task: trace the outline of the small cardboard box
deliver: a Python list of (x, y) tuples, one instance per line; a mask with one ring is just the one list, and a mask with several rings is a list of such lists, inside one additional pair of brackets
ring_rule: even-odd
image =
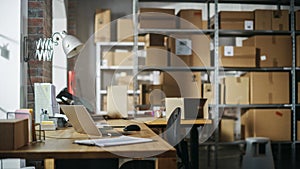
[(220, 137), (220, 141), (225, 142), (230, 142), (235, 141), (235, 120), (231, 119), (221, 119), (220, 124), (219, 122)]
[(259, 49), (249, 46), (238, 47), (232, 46), (222, 46), (220, 47), (219, 48), (219, 53), (220, 59), (219, 61), (221, 66), (228, 67), (256, 67), (258, 63)]
[(246, 77), (247, 76), (249, 77), (250, 89), (250, 104), (286, 104), (290, 103), (289, 91), (290, 87), (289, 82), (289, 73), (287, 72), (250, 72), (252, 73), (247, 73)]
[(0, 119), (0, 136), (1, 134), (0, 141), (0, 150), (15, 150), (23, 146), (27, 145), (29, 141), (28, 134), (28, 119)]
[(183, 29), (202, 29), (202, 10), (188, 9), (182, 9), (184, 10), (180, 10), (178, 14), (178, 17), (180, 17), (180, 28)]
[(249, 77), (227, 77), (224, 79), (225, 89), (225, 104), (249, 104)]
[[(120, 42), (133, 42), (134, 40), (134, 36), (133, 38), (134, 32), (133, 23), (132, 19), (128, 18), (122, 18), (117, 20), (117, 41)], [(138, 42), (143, 42), (145, 41), (144, 36), (138, 36)]]
[(203, 118), (203, 107), (206, 101), (206, 99), (196, 98), (167, 98), (165, 99), (166, 109), (166, 119), (168, 119), (174, 110), (175, 108), (180, 107), (181, 109), (181, 119), (190, 119)]
[(292, 41), (290, 36), (266, 36), (262, 35), (264, 36), (254, 36), (247, 39), (243, 41), (243, 46), (253, 46), (260, 49), (260, 55), (259, 62), (260, 67), (291, 67), (292, 65)]
[(145, 37), (145, 45), (146, 47), (153, 46), (166, 46), (166, 39), (164, 35), (160, 34), (146, 34)]
[(103, 52), (103, 55), (102, 66), (132, 66), (133, 64), (133, 53), (128, 51), (111, 51), (107, 52)]
[(243, 114), (241, 118), (241, 122), (245, 125), (245, 137), (267, 137), (271, 139), (269, 140), (276, 141), (291, 141), (291, 110), (287, 109), (252, 109)]
[(299, 10), (295, 12), (295, 20), (296, 18), (295, 26), (295, 30), (300, 30), (300, 11)]
[(140, 28), (145, 29), (153, 28), (160, 29), (172, 29), (176, 28), (176, 17), (174, 16), (175, 12), (175, 10), (173, 9), (169, 9), (151, 8), (140, 8)]
[(94, 24), (95, 28), (94, 30), (95, 42), (109, 42), (111, 39), (111, 23), (110, 25), (111, 19), (111, 10), (109, 9), (97, 9), (96, 11), (95, 18), (95, 22)]
[[(202, 98), (208, 99), (207, 100), (205, 104), (203, 109), (204, 111), (204, 117), (205, 119), (209, 119), (210, 118), (209, 111), (209, 104), (211, 104), (211, 105), (215, 104), (214, 99), (214, 86), (210, 83), (203, 83), (202, 88)], [(225, 85), (221, 84), (219, 86), (219, 97), (220, 95), (218, 102), (219, 100), (219, 104), (223, 104), (224, 102), (224, 86)]]
[(299, 46), (300, 42), (300, 36), (297, 36), (296, 39), (296, 45), (297, 43), (296, 48), (296, 66), (299, 67), (300, 67), (300, 44)]
[(162, 85), (146, 84), (140, 84), (140, 90), (141, 92), (139, 96), (140, 102), (143, 105), (163, 105), (163, 101), (165, 97), (165, 94), (164, 94)]

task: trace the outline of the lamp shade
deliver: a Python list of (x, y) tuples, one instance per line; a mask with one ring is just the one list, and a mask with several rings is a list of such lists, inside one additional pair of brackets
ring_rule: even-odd
[(80, 51), (83, 46), (82, 42), (78, 39), (75, 37), (71, 35), (67, 35), (63, 38), (62, 43), (63, 48), (65, 55), (66, 53), (67, 58), (71, 58), (77, 55)]

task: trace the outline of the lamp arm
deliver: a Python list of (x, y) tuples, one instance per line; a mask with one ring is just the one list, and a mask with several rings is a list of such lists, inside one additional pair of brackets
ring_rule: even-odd
[(59, 32), (55, 32), (54, 34), (53, 32), (52, 38), (51, 36), (52, 41), (55, 46), (58, 46), (60, 38), (61, 39), (63, 39), (63, 37)]

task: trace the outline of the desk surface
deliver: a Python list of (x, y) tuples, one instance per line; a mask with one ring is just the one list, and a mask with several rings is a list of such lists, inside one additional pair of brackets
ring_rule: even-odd
[[(160, 158), (165, 157), (170, 157), (172, 158), (176, 156), (176, 150), (164, 140), (156, 134), (144, 124), (140, 123), (141, 128), (141, 132), (133, 132), (130, 136), (149, 138), (150, 137), (156, 141), (152, 142), (127, 145), (107, 147), (103, 148), (94, 146), (89, 146), (73, 144), (73, 141), (77, 139), (88, 139), (87, 135), (75, 132), (73, 128), (63, 129), (65, 130), (47, 131), (46, 134), (46, 140), (45, 142), (30, 144), (32, 145), (25, 146), (17, 150), (0, 150), (0, 158), (6, 158), (10, 157), (32, 159), (40, 159), (51, 158), (58, 159), (73, 158), (73, 159), (77, 158), (81, 159), (88, 158), (120, 158), (124, 157), (127, 158), (156, 157)], [(109, 120), (108, 123), (112, 125), (127, 125), (131, 123), (136, 123), (136, 122), (124, 120)], [(123, 130), (120, 127), (119, 130)]]
[[(153, 126), (165, 126), (167, 125), (167, 121), (166, 118), (160, 118), (146, 117), (142, 117), (140, 118), (136, 118), (137, 121), (143, 122), (150, 127)], [(182, 119), (181, 122), (182, 125), (201, 125), (212, 124), (212, 120), (208, 119), (191, 119), (185, 120), (187, 119)]]

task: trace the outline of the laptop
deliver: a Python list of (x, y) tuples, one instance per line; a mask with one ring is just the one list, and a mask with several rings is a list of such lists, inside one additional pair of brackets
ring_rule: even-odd
[(105, 136), (121, 136), (122, 134), (115, 130), (110, 126), (108, 126), (98, 127), (93, 120), (86, 108), (82, 105), (61, 105), (60, 107), (69, 120), (76, 132), (80, 133), (87, 134), (90, 136), (96, 136), (100, 137)]

